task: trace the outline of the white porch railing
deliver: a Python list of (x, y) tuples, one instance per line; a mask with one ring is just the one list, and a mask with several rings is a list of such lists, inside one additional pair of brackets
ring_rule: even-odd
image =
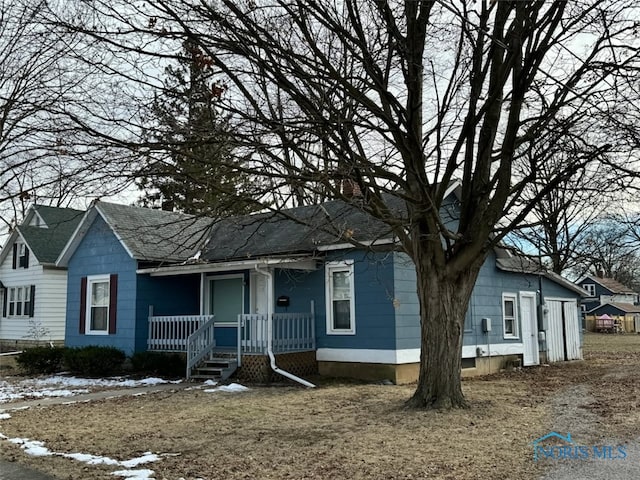
[(178, 352), (187, 352), (187, 338), (213, 317), (213, 315), (193, 315), (171, 316), (153, 316), (149, 315), (148, 324), (149, 329), (148, 334), (147, 348), (151, 351)]
[(208, 321), (207, 321), (188, 337), (187, 344), (187, 355), (186, 378), (190, 379), (192, 369), (204, 358), (212, 352), (216, 345), (214, 330), (215, 324), (213, 315), (211, 315)]
[[(312, 311), (302, 313), (274, 313), (272, 319), (272, 349), (274, 353), (280, 353), (315, 350), (315, 319)], [(238, 340), (239, 350), (243, 353), (266, 353), (267, 349), (268, 328), (268, 314), (250, 314), (248, 315), (238, 315), (241, 327), (238, 331)]]

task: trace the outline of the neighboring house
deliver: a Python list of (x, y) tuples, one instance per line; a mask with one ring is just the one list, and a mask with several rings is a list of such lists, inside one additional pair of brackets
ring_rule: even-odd
[[(331, 201), (320, 205), (294, 208), (283, 212), (256, 214), (226, 219), (214, 224), (207, 236), (187, 234), (186, 229), (165, 228), (176, 214), (97, 202), (87, 215), (59, 259), (59, 265), (68, 267), (68, 289), (66, 345), (114, 345), (130, 353), (144, 350), (187, 351), (190, 365), (214, 355), (241, 361), (243, 375), (261, 379), (269, 373), (269, 362), (300, 376), (318, 369), (321, 374), (409, 382), (417, 379), (420, 350), (420, 323), (415, 270), (409, 257), (400, 251), (385, 225), (343, 201)], [(540, 271), (535, 265), (499, 249), (490, 255), (481, 270), (468, 310), (462, 348), (464, 374), (485, 373), (502, 368), (509, 359), (532, 366), (542, 362), (582, 358), (577, 304), (585, 291), (558, 276)], [(208, 224), (206, 219), (179, 216), (201, 234)], [(359, 249), (341, 240), (345, 233), (369, 247)]]
[(9, 347), (23, 346), (40, 341), (62, 343), (64, 339), (66, 298), (66, 271), (55, 265), (56, 259), (72, 235), (84, 213), (78, 210), (37, 205), (33, 205), (28, 211), (24, 221), (12, 231), (5, 246), (0, 253), (0, 303), (2, 307), (2, 315), (0, 319), (0, 343)]
[(630, 288), (611, 278), (600, 277), (595, 275), (587, 275), (577, 283), (590, 295), (582, 300), (581, 309), (585, 319), (585, 328), (589, 331), (596, 331), (596, 317), (606, 314), (618, 321), (626, 332), (640, 332), (640, 296)]
[(640, 305), (634, 305), (626, 303), (607, 303), (594, 308), (586, 313), (586, 326), (587, 330), (592, 331), (598, 330), (596, 321), (604, 315), (608, 315), (617, 327), (614, 331), (629, 332), (640, 332)]

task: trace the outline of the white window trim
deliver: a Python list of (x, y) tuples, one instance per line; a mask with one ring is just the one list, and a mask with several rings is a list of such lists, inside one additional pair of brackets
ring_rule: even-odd
[[(27, 285), (22, 286), (10, 287), (6, 288), (7, 302), (7, 318), (22, 318), (29, 317), (29, 313), (26, 313), (27, 307), (26, 309), (27, 304), (30, 304), (31, 298), (31, 286)], [(20, 304), (21, 313), (17, 315), (17, 305)], [(18, 296), (19, 290), (21, 299), (18, 301)], [(13, 313), (11, 313), (11, 307), (13, 303)], [(11, 293), (13, 293), (13, 300), (11, 300)]]
[[(502, 294), (502, 302), (501, 306), (502, 310), (503, 330), (503, 339), (520, 339), (519, 318), (519, 310), (518, 294), (514, 293), (506, 292)], [(505, 300), (512, 300), (514, 305), (513, 328), (513, 333), (511, 334), (506, 333), (506, 323), (505, 304)]]
[[(355, 280), (354, 273), (354, 260), (350, 259), (348, 260), (327, 262), (325, 265), (325, 289), (326, 311), (326, 335), (355, 335), (356, 331), (355, 318), (355, 300), (354, 289)], [(351, 328), (347, 329), (334, 329), (333, 326), (332, 284), (331, 280), (333, 271), (342, 271), (346, 269), (351, 277), (350, 286), (350, 310)]]
[(595, 298), (596, 296), (596, 287), (594, 283), (586, 283), (582, 285), (582, 288), (588, 292), (589, 293), (589, 297), (587, 298)]
[[(109, 323), (110, 293), (110, 275), (106, 274), (107, 275), (96, 275), (87, 277), (87, 283), (85, 303), (86, 310), (85, 311), (85, 335), (101, 335), (105, 336), (109, 335)], [(107, 318), (106, 329), (102, 330), (91, 330), (91, 302), (92, 284), (95, 283), (107, 283), (109, 294), (107, 305)]]

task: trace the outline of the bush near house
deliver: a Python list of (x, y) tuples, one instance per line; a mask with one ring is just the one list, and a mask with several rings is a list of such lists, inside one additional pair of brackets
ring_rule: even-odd
[(124, 367), (123, 366), (126, 356), (124, 352), (114, 347), (102, 346), (89, 346), (78, 348), (67, 348), (64, 353), (64, 364), (72, 373), (89, 376), (102, 376), (122, 373)]
[[(126, 357), (124, 352), (114, 347), (96, 346), (90, 346), (78, 348), (41, 346), (28, 348), (16, 357), (16, 361), (23, 371), (30, 375), (55, 373), (67, 370), (75, 374), (86, 376), (105, 376), (124, 373)], [(126, 368), (127, 373), (142, 374), (150, 374), (175, 378), (184, 376), (186, 368), (186, 360), (182, 354), (166, 354), (155, 352), (137, 352), (131, 358), (131, 368)]]
[(186, 360), (183, 355), (177, 354), (165, 354), (157, 352), (137, 352), (131, 358), (132, 369), (135, 373), (150, 374), (161, 376), (174, 377), (183, 377), (186, 369)]
[(60, 347), (41, 346), (39, 347), (33, 347), (25, 349), (20, 355), (16, 357), (16, 361), (21, 368), (28, 374), (46, 374), (58, 372), (63, 369), (63, 359), (66, 348)]

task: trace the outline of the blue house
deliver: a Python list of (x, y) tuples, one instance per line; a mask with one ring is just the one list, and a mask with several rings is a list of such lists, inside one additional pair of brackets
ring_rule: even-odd
[(632, 289), (614, 279), (597, 275), (585, 275), (578, 283), (589, 295), (582, 300), (581, 307), (584, 318), (585, 328), (590, 331), (598, 331), (597, 318), (603, 315), (607, 315), (618, 322), (618, 327), (627, 332), (640, 332), (640, 295)]
[[(224, 219), (218, 223), (178, 214), (97, 202), (89, 211), (58, 261), (69, 268), (66, 345), (114, 345), (128, 352), (147, 350), (187, 352), (189, 371), (205, 373), (240, 367), (240, 375), (262, 380), (274, 371), (294, 379), (315, 372), (326, 375), (410, 382), (417, 379), (420, 350), (420, 325), (415, 270), (409, 257), (398, 249), (387, 225), (363, 213), (355, 204), (333, 201), (318, 205)], [(527, 365), (582, 358), (578, 306), (583, 290), (559, 276), (539, 270), (536, 265), (499, 248), (490, 255), (481, 270), (466, 316), (462, 353), (465, 376), (496, 371), (510, 361)], [(360, 244), (359, 249), (344, 241), (345, 236)]]

